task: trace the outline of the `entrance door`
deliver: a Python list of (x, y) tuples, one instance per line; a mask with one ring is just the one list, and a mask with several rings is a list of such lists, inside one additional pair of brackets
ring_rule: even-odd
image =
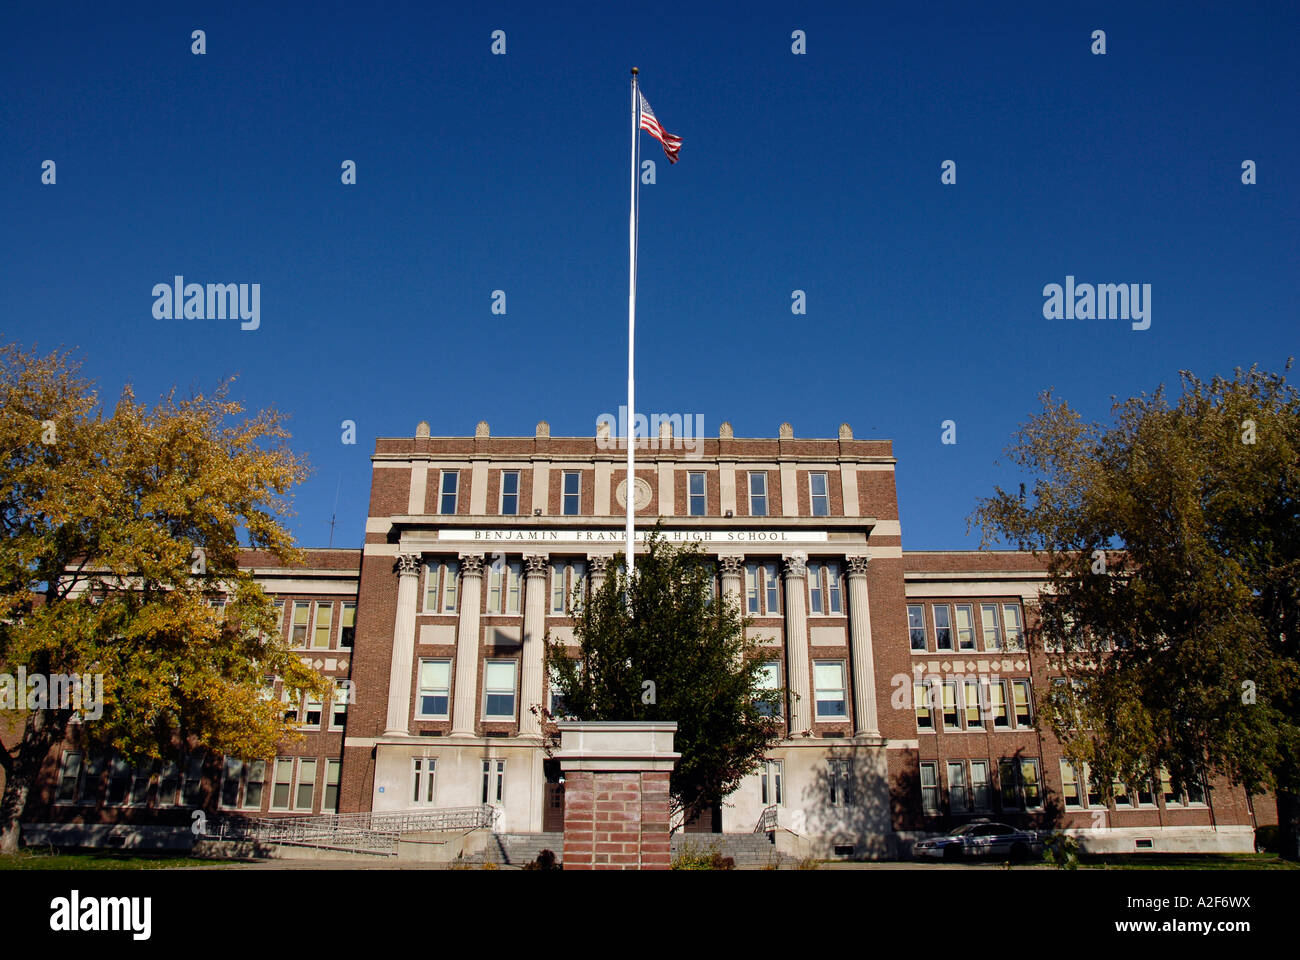
[(683, 825), (683, 831), (687, 833), (722, 833), (721, 816), (721, 804), (715, 804), (703, 810), (695, 817), (686, 821)]
[(544, 760), (544, 770), (545, 780), (543, 797), (542, 832), (555, 833), (563, 832), (564, 822), (564, 787), (558, 762), (553, 759)]

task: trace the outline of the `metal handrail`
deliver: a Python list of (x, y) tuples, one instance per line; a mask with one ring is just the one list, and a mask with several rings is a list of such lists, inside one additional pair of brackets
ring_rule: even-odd
[(772, 832), (776, 830), (778, 825), (778, 818), (777, 807), (774, 805), (768, 805), (761, 813), (753, 832), (758, 833)]

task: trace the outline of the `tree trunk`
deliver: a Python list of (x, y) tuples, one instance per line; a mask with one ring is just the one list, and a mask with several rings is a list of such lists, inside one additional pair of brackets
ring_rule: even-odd
[(1294, 861), (1300, 861), (1300, 794), (1279, 789), (1276, 793), (1278, 820), (1280, 852), (1283, 858)]
[(19, 818), (30, 793), (30, 781), (16, 769), (6, 777), (2, 800), (0, 798), (0, 854), (14, 854), (18, 852), (21, 829)]

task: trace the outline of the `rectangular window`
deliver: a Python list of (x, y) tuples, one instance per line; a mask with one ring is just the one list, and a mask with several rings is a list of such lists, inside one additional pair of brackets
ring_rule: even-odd
[(702, 472), (688, 472), (688, 486), (689, 516), (705, 516), (707, 504), (706, 495), (706, 475)]
[(289, 810), (292, 790), (293, 758), (282, 757), (275, 760), (274, 781), (271, 808), (277, 810)]
[(944, 604), (937, 604), (932, 607), (936, 631), (936, 649), (940, 651), (951, 651), (953, 647), (950, 606)]
[(944, 730), (961, 730), (957, 701), (957, 694), (958, 686), (956, 680), (944, 680), (942, 684), (942, 710)]
[(434, 801), (434, 777), (436, 766), (435, 758), (413, 758), (413, 788), (412, 801), (418, 805), (431, 805)]
[(79, 803), (92, 805), (97, 803), (102, 784), (102, 776), (104, 764), (104, 758), (96, 756), (86, 758), (78, 799)]
[(1023, 623), (1021, 607), (1017, 604), (1004, 604), (1003, 608), (1006, 636), (1006, 644), (1008, 651), (1024, 651), (1023, 628)]
[(776, 565), (773, 563), (763, 564), (762, 569), (765, 591), (765, 613), (769, 616), (780, 616), (779, 595), (779, 578)]
[(759, 673), (761, 679), (759, 685), (760, 690), (768, 693), (768, 699), (758, 701), (758, 712), (764, 716), (782, 716), (782, 711), (778, 696), (771, 695), (781, 689), (781, 668), (778, 661), (769, 661), (761, 666)]
[(132, 767), (126, 760), (120, 757), (114, 757), (110, 763), (109, 772), (109, 780), (105, 803), (109, 805), (122, 805), (126, 800), (131, 780)]
[(1132, 807), (1131, 797), (1127, 784), (1115, 779), (1112, 783), (1112, 794), (1116, 807)]
[(549, 710), (552, 717), (558, 719), (570, 716), (572, 712), (568, 705), (567, 699), (563, 692), (555, 672), (551, 671), (548, 676)]
[(929, 679), (913, 683), (913, 691), (917, 726), (919, 730), (934, 730), (934, 721), (933, 682)]
[(814, 661), (814, 678), (816, 709), (816, 718), (832, 720), (843, 719), (847, 717), (845, 696), (844, 663), (839, 661)]
[(958, 649), (963, 650), (976, 650), (972, 607), (968, 604), (958, 604), (955, 608)]
[(581, 609), (583, 598), (586, 592), (586, 580), (587, 574), (585, 561), (561, 561), (552, 564), (552, 590), (551, 613), (555, 615), (570, 615), (569, 603), (574, 603), (572, 613), (577, 614)]
[(990, 701), (990, 708), (994, 728), (1009, 728), (1010, 721), (1006, 696), (1006, 688), (1005, 681), (999, 680), (992, 680), (989, 687)]
[(495, 760), (487, 759), (482, 762), (483, 781), (482, 786), (482, 803), (503, 803), (505, 760)]
[(313, 640), (313, 649), (324, 649), (329, 647), (332, 621), (333, 606), (332, 602), (317, 602)]
[(331, 709), (330, 730), (342, 730), (345, 725), (351, 690), (351, 683), (348, 679), (334, 680)]
[(813, 614), (824, 614), (837, 615), (842, 614), (842, 596), (838, 563), (829, 563), (812, 563), (808, 565), (808, 575), (810, 595), (810, 609)]
[(1012, 681), (1014, 711), (1016, 724), (1020, 728), (1027, 728), (1031, 726), (1032, 718), (1031, 712), (1032, 704), (1030, 681), (1026, 679)]
[(1199, 776), (1195, 776), (1184, 785), (1184, 795), (1188, 805), (1205, 805), (1205, 788), (1203, 783)]
[(440, 514), (447, 515), (454, 515), (457, 511), (458, 487), (458, 471), (442, 471), (441, 476), (440, 499)]
[(487, 718), (513, 719), (515, 714), (516, 661), (512, 660), (486, 661), (484, 685), (485, 707), (484, 713)]
[(500, 514), (505, 515), (517, 515), (519, 502), (519, 487), (520, 473), (516, 471), (503, 471), (501, 475), (501, 493)]
[(243, 809), (261, 810), (266, 774), (266, 761), (260, 760), (248, 763), (244, 794)]
[(1084, 792), (1088, 806), (1095, 808), (1101, 805), (1101, 801), (1099, 789), (1096, 785), (1096, 778), (1093, 777), (1089, 764), (1084, 763), (1082, 772)]
[(758, 517), (767, 516), (768, 512), (767, 501), (767, 474), (763, 472), (750, 471), (748, 475), (749, 479), (750, 515)]
[(134, 767), (128, 802), (134, 806), (143, 806), (147, 804), (149, 789), (158, 766), (156, 761), (147, 761)]
[(349, 602), (343, 602), (341, 609), (339, 640), (339, 648), (344, 649), (349, 649), (353, 647), (355, 638), (355, 626), (356, 604)]
[(779, 582), (776, 565), (772, 563), (762, 564), (750, 563), (745, 566), (745, 580), (747, 609), (750, 614), (760, 616), (779, 616)]
[(1031, 759), (1021, 759), (1020, 764), (1020, 778), (1023, 801), (1025, 809), (1037, 809), (1042, 805), (1041, 796), (1038, 761)]
[(417, 716), (444, 719), (448, 716), (451, 660), (422, 660), (419, 665), (419, 682), (417, 700)]
[(295, 803), (295, 809), (309, 811), (313, 809), (317, 762), (315, 758), (300, 758)]
[(1001, 805), (1004, 810), (1018, 809), (1021, 805), (1016, 760), (1002, 759), (999, 763), (999, 783), (1001, 799)]
[(439, 611), (441, 563), (429, 562), (424, 564), (425, 577), (424, 612), (429, 613), (435, 613)]
[(303, 726), (310, 729), (319, 729), (321, 724), (323, 709), (322, 701), (318, 698), (311, 694), (307, 694), (305, 698), (305, 706)]
[(158, 805), (163, 806), (171, 806), (176, 805), (180, 779), (180, 771), (179, 764), (174, 761), (169, 761), (163, 764), (160, 774), (158, 794)]
[(204, 759), (202, 755), (191, 754), (187, 759), (183, 767), (182, 791), (183, 803), (187, 806), (198, 806), (202, 798), (202, 778)]
[(1139, 807), (1152, 807), (1156, 805), (1152, 781), (1149, 777), (1136, 783), (1136, 793)]
[(220, 798), (220, 805), (225, 808), (238, 808), (245, 763), (241, 760), (233, 757), (226, 757), (223, 762), (222, 779)]
[(763, 806), (779, 805), (783, 804), (783, 761), (767, 760), (760, 765), (760, 782), (761, 802)]
[(924, 607), (920, 605), (908, 605), (907, 609), (910, 644), (911, 650), (923, 652), (927, 651), (927, 636), (924, 618)]
[(1003, 809), (1038, 809), (1042, 803), (1039, 776), (1038, 761), (1033, 759), (1004, 759), (999, 761), (999, 777)]
[(71, 803), (76, 801), (78, 784), (81, 775), (83, 754), (77, 752), (66, 752), (64, 756), (57, 789), (56, 802), (63, 803)]
[(305, 601), (294, 601), (293, 606), (293, 620), (291, 636), (291, 646), (295, 648), (305, 648), (307, 644), (310, 609), (310, 603)]
[(1001, 649), (1001, 636), (998, 623), (997, 608), (996, 604), (981, 604), (981, 619), (984, 647), (985, 651), (996, 651)]
[(1082, 804), (1076, 768), (1063, 758), (1060, 762), (1060, 768), (1062, 783), (1062, 791), (1064, 806), (1068, 809), (1081, 807)]
[(809, 474), (811, 501), (811, 512), (814, 517), (829, 516), (828, 475), (823, 472), (815, 472)]
[(989, 769), (988, 761), (982, 760), (970, 760), (970, 781), (972, 809), (976, 811), (987, 811), (991, 809), (991, 793), (989, 779)]
[(564, 471), (563, 476), (563, 490), (562, 513), (567, 516), (575, 516), (580, 514), (580, 497), (581, 473), (574, 471)]
[(326, 775), (322, 806), (322, 813), (332, 813), (337, 811), (339, 783), (341, 764), (341, 760), (326, 760)]
[(284, 720), (288, 723), (297, 723), (299, 718), (300, 694), (282, 682), (281, 689), (281, 698)]
[(459, 561), (448, 561), (441, 564), (443, 581), (443, 612), (455, 612), (457, 608)]
[(818, 565), (810, 564), (807, 569), (807, 575), (809, 594), (809, 609), (812, 614), (819, 615), (824, 613), (823, 604), (823, 583)]
[(965, 762), (960, 761), (948, 761), (947, 768), (950, 812), (954, 814), (965, 813), (970, 809), (966, 783), (966, 773)]
[(919, 763), (922, 806), (923, 812), (928, 815), (937, 815), (940, 811), (940, 792), (937, 777), (937, 764), (932, 761)]
[(283, 600), (275, 597), (269, 597), (271, 608), (275, 616), (275, 624), (274, 633), (270, 635), (279, 639), (282, 635), (284, 612), (285, 605)]
[(966, 725), (966, 729), (983, 729), (984, 723), (981, 706), (980, 683), (978, 679), (968, 679), (964, 679), (964, 705)]
[(854, 803), (849, 761), (845, 759), (833, 759), (828, 761), (829, 802), (831, 806), (848, 806)]
[(520, 586), (522, 567), (520, 561), (496, 562), (489, 569), (489, 583), (487, 612), (494, 614), (517, 614), (520, 610)]

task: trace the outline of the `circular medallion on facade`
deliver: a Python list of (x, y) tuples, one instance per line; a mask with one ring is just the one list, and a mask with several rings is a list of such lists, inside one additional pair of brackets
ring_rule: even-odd
[[(638, 511), (645, 508), (650, 502), (652, 494), (651, 487), (644, 479), (635, 478), (634, 509)], [(619, 483), (616, 492), (616, 499), (620, 507), (626, 507), (627, 501), (626, 495), (627, 483), (625, 479)]]

